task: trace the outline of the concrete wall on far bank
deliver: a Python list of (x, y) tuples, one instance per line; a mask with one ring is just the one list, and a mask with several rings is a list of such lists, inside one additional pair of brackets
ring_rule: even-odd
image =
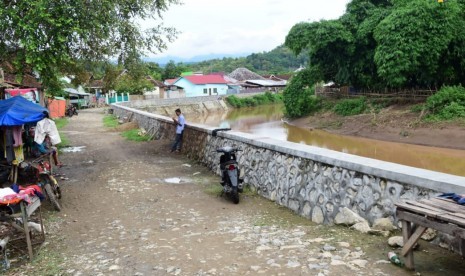
[(218, 96), (206, 96), (202, 97), (194, 97), (184, 98), (164, 99), (137, 100), (120, 104), (124, 106), (146, 111), (152, 113), (170, 116), (171, 117), (175, 115), (173, 111), (177, 108), (180, 108), (184, 114), (191, 116), (205, 116), (209, 113), (214, 112), (222, 112), (228, 110), (228, 107), (224, 100), (224, 97)]
[[(232, 131), (224, 133), (219, 133), (217, 137), (211, 137), (212, 128), (201, 125), (188, 125), (185, 131), (183, 153), (205, 165), (219, 175), (218, 161), (220, 157), (213, 150), (224, 145), (239, 146), (244, 150), (238, 154), (239, 164), (245, 173), (245, 184), (254, 187), (259, 194), (317, 223), (333, 223), (336, 216), (344, 206), (349, 208), (372, 223), (378, 218), (391, 218), (395, 223), (395, 202), (402, 199), (413, 199), (428, 198), (443, 192), (452, 192), (465, 194), (465, 178), (386, 162), (342, 153), (330, 150)], [(154, 133), (154, 139), (173, 138), (174, 126), (170, 118), (122, 106), (113, 105), (114, 114), (124, 116), (134, 112), (132, 117), (140, 126)]]

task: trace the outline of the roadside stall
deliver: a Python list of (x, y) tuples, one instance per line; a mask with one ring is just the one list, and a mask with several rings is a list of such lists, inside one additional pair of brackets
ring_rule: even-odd
[[(43, 119), (46, 115), (47, 109), (22, 97), (13, 97), (9, 99), (0, 101), (0, 140), (2, 143), (2, 148), (3, 155), (0, 162), (1, 173), (0, 204), (0, 219), (3, 229), (14, 229), (21, 234), (12, 235), (13, 232), (4, 233), (0, 232), (2, 236), (0, 242), (0, 260), (3, 256), (3, 268), (6, 269), (10, 266), (6, 256), (6, 247), (11, 243), (16, 249), (21, 250), (22, 246), (16, 247), (16, 244), (25, 244), (30, 260), (33, 256), (33, 243), (31, 231), (31, 227), (38, 227), (41, 234), (38, 242), (42, 243), (45, 237), (44, 233), (40, 206), (43, 196), (41, 188), (36, 185), (21, 186), (17, 184), (18, 176), (18, 167), (24, 161), (24, 157), (23, 128), (25, 124), (35, 123)], [(38, 223), (31, 221), (31, 217), (38, 209)]]
[(61, 97), (54, 97), (48, 99), (48, 105), (47, 105), (50, 112), (50, 118), (61, 118), (65, 116), (66, 108), (66, 102), (65, 98)]
[(69, 94), (69, 103), (74, 105), (79, 109), (85, 108), (89, 107), (91, 100), (91, 94), (83, 92), (81, 92), (75, 89), (71, 88), (65, 88), (64, 91)]

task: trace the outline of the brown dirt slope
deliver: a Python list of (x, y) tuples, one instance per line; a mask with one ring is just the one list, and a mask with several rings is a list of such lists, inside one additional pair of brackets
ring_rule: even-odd
[(321, 113), (311, 116), (300, 118), (292, 121), (291, 123), (300, 127), (320, 129), (343, 135), (358, 136), (362, 137), (389, 141), (439, 147), (465, 149), (465, 123), (462, 121), (433, 123), (425, 122), (420, 119), (420, 114), (410, 111), (410, 106), (406, 105), (396, 105), (382, 110), (378, 113), (364, 114), (344, 117), (336, 115), (332, 113)]

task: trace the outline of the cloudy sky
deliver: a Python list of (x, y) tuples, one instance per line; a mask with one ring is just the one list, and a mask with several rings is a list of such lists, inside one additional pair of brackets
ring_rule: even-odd
[[(182, 0), (185, 4), (172, 6), (164, 15), (164, 24), (175, 28), (181, 32), (176, 41), (168, 45), (168, 49), (163, 53), (149, 56), (153, 57), (174, 56), (189, 58), (200, 55), (219, 54), (247, 54), (268, 51), (283, 43), (288, 32), (294, 24), (304, 21), (318, 21), (322, 19), (335, 19), (342, 15), (349, 0), (229, 0)], [(151, 24), (147, 22), (143, 25)]]

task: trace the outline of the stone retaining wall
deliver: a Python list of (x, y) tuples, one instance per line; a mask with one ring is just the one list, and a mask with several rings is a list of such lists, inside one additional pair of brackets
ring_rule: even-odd
[[(218, 154), (213, 150), (224, 145), (238, 146), (244, 150), (238, 154), (239, 164), (244, 173), (245, 184), (255, 188), (260, 195), (288, 208), (301, 215), (317, 223), (331, 224), (342, 208), (347, 207), (364, 218), (371, 224), (378, 218), (390, 218), (396, 225), (395, 208), (394, 203), (401, 199), (413, 199), (428, 198), (443, 192), (452, 192), (465, 194), (465, 178), (391, 163), (347, 154), (321, 148), (299, 144), (233, 131), (219, 133), (217, 137), (211, 137), (212, 128), (206, 126), (193, 124), (186, 127), (184, 139), (183, 152), (206, 166), (219, 175)], [(113, 106), (114, 114), (124, 116), (134, 112), (132, 117), (139, 125), (153, 133), (155, 139), (167, 138), (174, 139), (174, 126), (170, 118), (121, 106)]]
[[(191, 105), (202, 105), (206, 103), (215, 104), (213, 103), (219, 102), (224, 106), (224, 99), (230, 95), (218, 95), (216, 96), (187, 97), (182, 98), (164, 99), (157, 98), (155, 99), (146, 99), (146, 100), (134, 98), (129, 102), (119, 103), (120, 105), (133, 108), (142, 109), (160, 107), (186, 106)], [(251, 92), (253, 93), (247, 93), (235, 94), (233, 95), (240, 98), (251, 97), (257, 95), (263, 94), (266, 92)]]
[[(372, 223), (376, 218), (393, 216), (393, 203), (399, 199), (412, 199), (427, 198), (434, 194), (453, 191), (457, 193), (465, 193), (465, 178), (391, 163), (347, 154), (321, 148), (288, 142), (237, 132), (219, 133), (218, 137), (211, 137), (211, 127), (193, 124), (186, 127), (183, 152), (197, 160), (218, 173), (218, 157), (213, 149), (227, 144), (241, 147), (244, 151), (238, 154), (239, 162), (245, 173), (245, 183), (256, 188), (260, 194), (307, 217), (313, 217), (319, 223), (331, 223), (340, 207), (347, 206)], [(114, 105), (114, 114), (122, 116), (133, 112), (133, 120), (150, 132), (155, 133), (154, 139), (173, 138), (174, 126), (170, 118), (130, 108)]]
[(178, 106), (194, 104), (201, 104), (205, 102), (210, 102), (220, 100), (224, 98), (224, 96), (205, 96), (201, 97), (187, 97), (179, 98), (165, 99), (161, 99), (137, 100), (124, 103), (120, 104), (127, 107), (139, 108), (161, 106)]
[(150, 113), (161, 114), (169, 116), (175, 116), (174, 111), (176, 108), (180, 108), (184, 114), (189, 115), (188, 117), (197, 116), (203, 117), (212, 112), (223, 112), (229, 109), (222, 97), (214, 96), (206, 96), (204, 97), (176, 98), (177, 99), (161, 99), (139, 100), (123, 103), (120, 104), (127, 107), (136, 108)]

